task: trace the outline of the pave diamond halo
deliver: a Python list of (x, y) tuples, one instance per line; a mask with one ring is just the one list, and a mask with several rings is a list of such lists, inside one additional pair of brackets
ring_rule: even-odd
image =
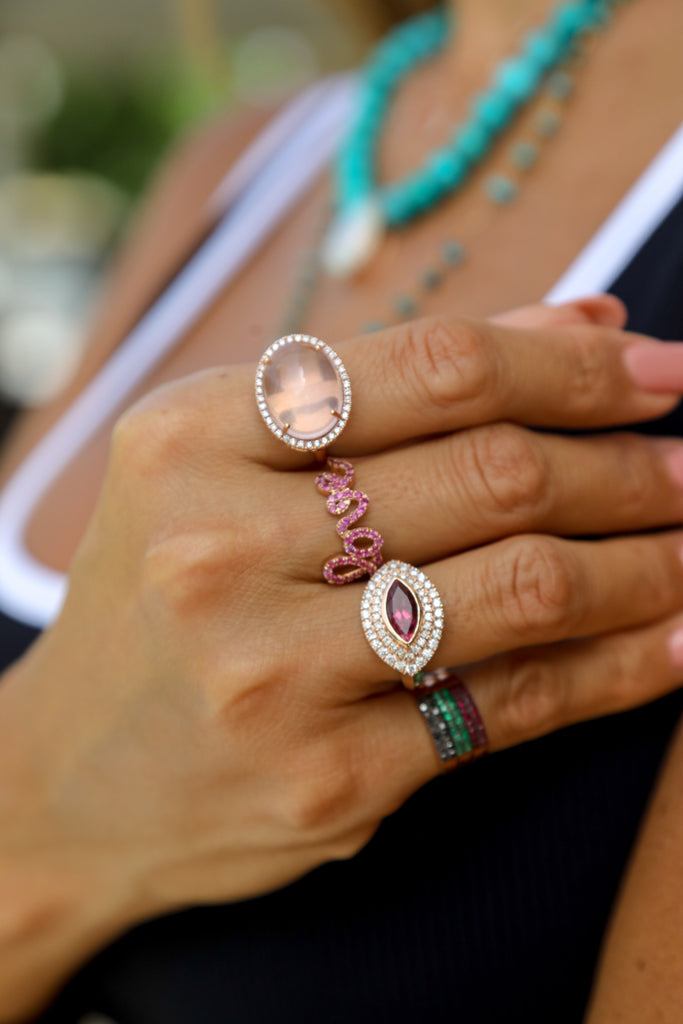
[(376, 571), (364, 589), (361, 605), (361, 623), (369, 644), (383, 661), (402, 675), (408, 688), (414, 688), (414, 678), (435, 654), (443, 632), (443, 607), (441, 598), (435, 586), (422, 571), (407, 563), (392, 560)]
[(266, 425), (277, 438), (289, 446), (298, 450), (319, 452), (336, 439), (346, 425), (351, 407), (351, 386), (348, 374), (341, 359), (333, 349), (320, 339), (304, 334), (290, 334), (272, 343), (263, 354), (258, 364), (255, 383), (255, 392), (258, 409)]

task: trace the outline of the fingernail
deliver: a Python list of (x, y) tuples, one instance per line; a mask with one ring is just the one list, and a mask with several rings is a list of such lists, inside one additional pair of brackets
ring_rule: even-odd
[(572, 305), (579, 310), (592, 322), (601, 326), (623, 327), (627, 319), (627, 310), (623, 302), (615, 296), (608, 294), (599, 294), (582, 297), (566, 305)]
[(643, 390), (658, 393), (672, 393), (683, 392), (683, 343), (677, 342), (638, 341), (627, 346), (623, 353), (624, 365), (635, 384)]
[(683, 628), (678, 628), (669, 638), (668, 644), (670, 653), (674, 664), (680, 667), (683, 667)]

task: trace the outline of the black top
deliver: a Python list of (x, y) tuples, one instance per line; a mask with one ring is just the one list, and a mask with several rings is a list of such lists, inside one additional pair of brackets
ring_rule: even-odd
[[(140, 926), (100, 954), (76, 977), (45, 1016), (42, 1024), (72, 1024), (83, 1011), (100, 1010), (122, 1024), (353, 1024), (476, 1021), (480, 1024), (580, 1024), (597, 954), (615, 892), (667, 742), (683, 706), (680, 691), (645, 708), (574, 727), (488, 758), (429, 784), (384, 823), (371, 843), (354, 860), (324, 866), (280, 892), (240, 904), (186, 911)], [(630, 308), (629, 327), (664, 339), (683, 339), (683, 199), (611, 288)], [(18, 655), (35, 633), (7, 619), (0, 619), (0, 666)], [(645, 425), (646, 432), (683, 435), (680, 409), (655, 424)]]

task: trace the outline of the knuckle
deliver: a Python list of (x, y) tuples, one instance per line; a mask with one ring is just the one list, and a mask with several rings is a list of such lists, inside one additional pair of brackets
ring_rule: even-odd
[[(198, 613), (205, 613), (208, 607), (235, 585), (236, 572), (239, 566), (240, 546), (234, 530), (226, 529), (219, 532), (198, 532), (175, 534), (155, 542), (145, 552), (142, 569), (142, 585), (146, 601), (162, 606), (176, 618), (183, 619), (192, 618)], [(230, 587), (225, 583), (230, 579)]]
[(141, 433), (140, 418), (132, 410), (128, 410), (117, 419), (112, 430), (110, 445), (112, 460), (126, 464), (129, 460), (128, 456), (136, 451), (137, 442)]
[(516, 523), (528, 523), (532, 517), (542, 517), (547, 510), (551, 501), (549, 469), (541, 446), (529, 432), (512, 424), (497, 424), (470, 431), (465, 451), (466, 464), (464, 479), (477, 506), (497, 516), (512, 517)]
[(552, 662), (543, 661), (526, 652), (520, 652), (509, 657), (508, 685), (499, 712), (501, 733), (506, 743), (515, 744), (550, 733), (568, 723), (567, 689), (563, 679)]
[(639, 603), (650, 610), (649, 618), (654, 618), (663, 612), (675, 610), (681, 599), (681, 583), (680, 562), (672, 557), (669, 537), (644, 537), (633, 538), (635, 556), (638, 567), (637, 577), (634, 582), (638, 592)]
[(601, 341), (600, 335), (593, 327), (577, 328), (573, 336), (574, 358), (571, 373), (565, 382), (567, 406), (571, 411), (588, 412), (602, 408), (614, 389), (612, 382), (613, 376), (609, 350)]
[(542, 536), (516, 537), (506, 545), (506, 562), (501, 577), (501, 608), (508, 628), (517, 636), (528, 639), (536, 635), (543, 636), (570, 629), (577, 619), (577, 610), (575, 580), (570, 561), (553, 538)]
[(603, 642), (600, 661), (600, 673), (601, 683), (595, 698), (595, 706), (590, 710), (595, 714), (605, 714), (619, 711), (640, 703), (647, 697), (644, 684), (652, 681), (652, 662), (651, 653), (645, 644), (624, 643), (622, 636), (614, 636), (607, 643)]
[(290, 759), (289, 776), (286, 792), (281, 801), (281, 811), (286, 827), (295, 832), (337, 834), (357, 802), (358, 796), (358, 785), (348, 753), (337, 745), (331, 743), (323, 749), (307, 750)]
[(398, 336), (398, 358), (394, 365), (402, 367), (413, 386), (420, 390), (420, 396), (438, 409), (449, 408), (454, 402), (472, 400), (491, 387), (491, 379), (494, 369), (491, 346), (487, 341), (483, 325), (465, 319), (453, 320), (443, 317), (433, 317), (403, 325)]
[(178, 619), (191, 618), (199, 612), (206, 615), (219, 606), (226, 616), (236, 610), (238, 621), (244, 621), (249, 614), (262, 615), (264, 605), (272, 596), (281, 601), (281, 581), (275, 571), (263, 571), (265, 567), (281, 566), (288, 542), (288, 530), (275, 518), (265, 515), (258, 522), (258, 529), (251, 520), (235, 518), (231, 523), (221, 523), (220, 528), (205, 528), (170, 534), (150, 543), (142, 558), (141, 581), (144, 600), (164, 607)]
[(649, 506), (653, 499), (654, 478), (651, 446), (636, 434), (621, 433), (612, 435), (610, 456), (619, 467), (619, 489), (618, 504), (620, 513), (626, 521), (639, 517), (645, 508)]
[(197, 436), (197, 417), (193, 410), (179, 403), (162, 406), (131, 408), (118, 419), (112, 433), (111, 450), (114, 463), (125, 468), (128, 474), (133, 474), (138, 479), (145, 479), (172, 464), (187, 451), (188, 444)]
[(359, 828), (336, 839), (331, 847), (329, 855), (331, 859), (338, 860), (348, 860), (354, 857), (370, 842), (377, 830), (377, 823)]

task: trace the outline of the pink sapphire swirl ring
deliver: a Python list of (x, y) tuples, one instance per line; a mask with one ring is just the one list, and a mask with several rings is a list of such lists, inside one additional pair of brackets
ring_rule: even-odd
[(347, 422), (351, 406), (351, 387), (348, 374), (339, 356), (323, 341), (310, 335), (294, 334), (285, 336), (272, 343), (261, 357), (257, 367), (255, 386), (257, 406), (266, 425), (277, 438), (287, 445), (303, 452), (311, 452), (320, 457), (322, 450), (339, 436)]
[(330, 557), (323, 565), (323, 576), (328, 583), (336, 585), (352, 582), (366, 575), (371, 575), (381, 566), (383, 561), (380, 551), (384, 540), (379, 532), (366, 526), (353, 526), (367, 511), (369, 500), (365, 493), (353, 487), (355, 471), (352, 462), (336, 458), (328, 458), (325, 471), (316, 476), (316, 486), (321, 493), (327, 496), (327, 509), (333, 515), (340, 516), (336, 529), (343, 542), (344, 553)]
[(404, 562), (392, 560), (377, 570), (366, 585), (361, 603), (361, 622), (368, 643), (380, 658), (390, 667), (398, 671), (405, 687), (412, 690), (422, 684), (422, 670), (435, 654), (443, 632), (443, 604), (437, 589), (422, 571)]

